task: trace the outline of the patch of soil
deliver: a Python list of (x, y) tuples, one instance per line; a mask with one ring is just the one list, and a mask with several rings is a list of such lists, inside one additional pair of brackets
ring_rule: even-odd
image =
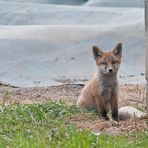
[[(61, 100), (67, 103), (74, 104), (75, 104), (77, 100), (81, 90), (83, 87), (83, 85), (78, 85), (71, 84), (67, 85), (53, 86), (45, 87), (41, 87), (15, 88), (3, 86), (1, 84), (0, 89), (0, 99), (8, 104), (11, 102), (11, 103), (26, 104), (37, 103), (41, 103), (46, 102), (50, 100)], [(144, 104), (145, 97), (146, 93), (146, 87), (142, 85), (121, 85), (119, 91), (119, 107), (126, 105), (138, 106), (139, 107), (143, 108)]]
[[(76, 102), (80, 93), (80, 92), (83, 87), (83, 85), (73, 85), (68, 85), (54, 86), (44, 87), (22, 88), (14, 88), (0, 85), (0, 99), (2, 104), (6, 106), (10, 104), (23, 104), (42, 103), (47, 102), (51, 100), (61, 100), (67, 103), (68, 104), (76, 104)], [(77, 127), (81, 129), (88, 129), (95, 133), (97, 132), (101, 132), (114, 135), (124, 134), (122, 133), (129, 134), (140, 130), (148, 129), (148, 120), (144, 119), (138, 119), (126, 121), (121, 121), (117, 123), (113, 121), (107, 121), (102, 119), (98, 117), (98, 119), (94, 120), (90, 119), (87, 115), (83, 114), (79, 114), (74, 116), (69, 119), (69, 122), (73, 124)], [(137, 108), (144, 109), (145, 105), (145, 103), (146, 87), (142, 85), (122, 85), (124, 86), (120, 86), (119, 93), (119, 107), (127, 105), (133, 106)]]
[(119, 91), (119, 107), (127, 105), (133, 106), (138, 108), (142, 108), (144, 109), (145, 100), (146, 96), (146, 86), (144, 85), (140, 85), (136, 84), (138, 85), (124, 85), (120, 86)]
[(75, 125), (77, 128), (82, 129), (88, 130), (92, 132), (93, 133), (104, 133), (110, 135), (121, 135), (123, 134), (128, 136), (136, 132), (148, 129), (148, 120), (144, 119), (136, 119), (124, 121), (120, 121), (118, 122), (111, 120), (108, 121), (100, 118), (93, 120), (89, 118), (86, 114), (79, 114), (74, 116), (69, 119), (69, 122)]
[(60, 85), (62, 86), (57, 86), (41, 87), (37, 87), (19, 88), (14, 88), (10, 87), (0, 86), (0, 100), (4, 102), (4, 104), (10, 104), (8, 103), (16, 104), (14, 103), (21, 104), (26, 104), (39, 103), (43, 103), (52, 100), (57, 100), (57, 101), (61, 100), (67, 103), (71, 104), (75, 104), (78, 97), (81, 89), (83, 87), (80, 85)]

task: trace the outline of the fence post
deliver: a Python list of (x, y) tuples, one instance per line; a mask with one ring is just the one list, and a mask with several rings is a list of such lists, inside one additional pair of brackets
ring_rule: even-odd
[(147, 90), (146, 95), (146, 110), (148, 114), (148, 0), (145, 0), (145, 74), (147, 83), (146, 92)]

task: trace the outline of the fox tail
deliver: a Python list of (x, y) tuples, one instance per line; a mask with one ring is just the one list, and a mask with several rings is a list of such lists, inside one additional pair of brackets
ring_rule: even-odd
[(137, 108), (130, 106), (123, 106), (125, 107), (121, 107), (119, 110), (119, 120), (125, 120), (137, 118), (141, 119), (142, 118), (147, 118), (148, 120), (148, 114), (137, 109)]

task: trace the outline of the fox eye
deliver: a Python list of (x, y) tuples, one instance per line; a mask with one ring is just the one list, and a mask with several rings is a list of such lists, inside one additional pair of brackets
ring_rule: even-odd
[(103, 65), (107, 65), (107, 63), (105, 62), (100, 63)]
[(116, 64), (116, 61), (112, 61), (112, 64)]

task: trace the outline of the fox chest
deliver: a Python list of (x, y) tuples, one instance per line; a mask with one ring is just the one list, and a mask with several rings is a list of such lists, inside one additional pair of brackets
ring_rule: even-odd
[(118, 87), (117, 89), (118, 86), (117, 83), (112, 84), (110, 83), (111, 84), (104, 83), (97, 88), (99, 88), (98, 91), (98, 95), (102, 97), (105, 101), (106, 102), (110, 101), (113, 95), (115, 95), (117, 92)]
[(111, 100), (112, 96), (116, 94), (118, 85), (117, 78), (112, 76), (113, 77), (100, 77), (98, 80), (98, 95), (102, 97), (104, 99), (105, 99), (106, 102)]
[(111, 99), (113, 91), (113, 89), (108, 87), (100, 87), (98, 93), (100, 94), (98, 95), (102, 97), (107, 101), (109, 101)]

